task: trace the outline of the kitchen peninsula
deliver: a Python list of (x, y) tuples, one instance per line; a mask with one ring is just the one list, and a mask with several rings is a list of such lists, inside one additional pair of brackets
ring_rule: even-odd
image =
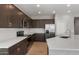
[(12, 55), (17, 55), (18, 54), (19, 55), (26, 54), (28, 50), (27, 50), (30, 43), (28, 40), (32, 41), (31, 40), (30, 38), (34, 35), (33, 33), (30, 37), (26, 36), (27, 37), (18, 37), (11, 39), (7, 39), (6, 41), (2, 41), (0, 44), (0, 54), (2, 55), (6, 55), (4, 54), (9, 55), (9, 54)]
[[(38, 29), (33, 29), (33, 28), (29, 29), (28, 28), (19, 28), (18, 30), (17, 28), (2, 28), (0, 29), (0, 34), (2, 37), (0, 37), (1, 40), (0, 40), (0, 55), (24, 55), (24, 54), (27, 54), (29, 48), (29, 45), (32, 45), (33, 41), (35, 40), (36, 37), (38, 37), (38, 36), (36, 36), (37, 34), (44, 33), (44, 29), (38, 28)], [(17, 33), (17, 31), (23, 30), (24, 31), (24, 36), (19, 36), (18, 38), (16, 34)], [(40, 36), (41, 37), (41, 36)], [(41, 39), (41, 38), (40, 39)]]

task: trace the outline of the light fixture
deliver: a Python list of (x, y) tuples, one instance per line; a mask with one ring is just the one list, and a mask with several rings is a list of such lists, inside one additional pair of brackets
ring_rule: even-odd
[(39, 10), (38, 14), (42, 13), (40, 12)]
[(67, 3), (67, 7), (70, 7), (72, 5), (68, 4)]
[(38, 4), (35, 6), (40, 7), (40, 5)]
[(68, 10), (67, 13), (71, 13), (71, 10)]
[(55, 14), (56, 12), (54, 9), (52, 13)]

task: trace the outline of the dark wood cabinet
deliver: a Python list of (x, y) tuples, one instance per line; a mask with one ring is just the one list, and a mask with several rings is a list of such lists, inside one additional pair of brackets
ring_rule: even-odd
[(8, 54), (11, 55), (22, 55), (26, 54), (33, 43), (33, 42), (35, 38), (35, 34), (29, 36), (25, 39), (24, 39), (16, 44), (12, 46), (8, 49)]
[(30, 17), (25, 17), (23, 21), (24, 24), (22, 25), (27, 28), (33, 27), (32, 26), (31, 22), (32, 20), (28, 18)]
[(43, 33), (36, 33), (34, 37), (34, 41), (46, 42), (44, 41), (46, 41), (45, 38), (45, 34)]
[[(1, 28), (7, 27), (8, 23), (8, 18), (7, 15), (8, 17), (7, 13), (8, 15), (8, 10), (6, 9), (6, 5), (5, 4), (1, 4), (0, 7), (0, 27), (3, 27)], [(6, 20), (7, 20), (7, 21), (6, 22)], [(4, 24), (6, 25), (3, 25)]]
[(9, 10), (8, 14), (9, 13), (8, 17), (9, 23), (9, 27), (14, 28), (20, 27), (18, 25), (18, 21), (19, 17), (17, 13), (18, 12), (20, 11), (17, 9), (12, 5), (10, 5), (14, 8), (13, 9), (7, 8), (9, 9), (8, 12)]
[(27, 40), (28, 39), (25, 39), (20, 42), (16, 44), (9, 48), (9, 54), (12, 55), (22, 55), (27, 53), (27, 50), (28, 46), (27, 45), (29, 44)]
[(7, 49), (7, 47), (5, 50), (1, 50), (3, 51), (2, 54), (7, 55), (5, 54), (12, 55), (23, 55), (27, 54), (28, 51), (31, 47), (34, 41), (35, 42), (36, 41), (45, 42), (44, 33), (36, 33), (32, 35), (31, 35), (19, 42), (15, 44)]
[(32, 24), (33, 28), (44, 28), (45, 26), (45, 24), (54, 24), (55, 23), (54, 19), (34, 19), (36, 20), (32, 20)]
[(32, 28), (32, 19), (29, 20), (28, 18), (28, 24), (29, 26), (27, 27)]
[(23, 28), (23, 27), (27, 28), (29, 26), (24, 24), (27, 23), (29, 23), (27, 18), (29, 18), (30, 21), (30, 17), (29, 17), (23, 13), (23, 12), (13, 5), (11, 6), (15, 7), (11, 10), (10, 10), (9, 14), (10, 13), (9, 19), (10, 17), (9, 21), (13, 24), (12, 25), (11, 27), (15, 28), (13, 27), (18, 28)]
[(35, 34), (31, 35), (30, 35), (27, 40), (29, 44), (28, 43), (28, 47), (30, 45), (32, 45), (32, 43), (33, 43), (35, 38)]
[(26, 23), (27, 22), (28, 25), (24, 26), (26, 27), (30, 27), (30, 21), (27, 21), (32, 19), (29, 17), (20, 10), (15, 6), (12, 4), (0, 4), (0, 28), (23, 28), (23, 21), (24, 19)]

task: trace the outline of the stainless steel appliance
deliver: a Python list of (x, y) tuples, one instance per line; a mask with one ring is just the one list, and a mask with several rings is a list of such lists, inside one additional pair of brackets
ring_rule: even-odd
[(55, 24), (45, 24), (45, 38), (47, 39), (48, 38), (55, 37)]
[(24, 36), (24, 31), (18, 31), (17, 34), (17, 36)]

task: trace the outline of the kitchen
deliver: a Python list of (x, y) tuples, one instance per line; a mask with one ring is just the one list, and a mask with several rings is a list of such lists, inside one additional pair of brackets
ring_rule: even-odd
[(79, 39), (78, 41), (79, 37), (79, 7), (78, 9), (79, 4), (0, 4), (0, 55), (73, 55), (71, 54), (75, 55), (79, 55)]
[[(53, 34), (50, 34), (50, 32), (48, 33), (46, 33), (46, 29), (47, 31), (45, 24), (49, 25), (48, 26), (53, 24), (55, 26), (54, 23), (55, 25), (55, 18), (54, 20), (55, 15), (53, 14), (52, 13), (52, 18), (50, 19), (49, 17), (45, 18), (33, 19), (28, 16), (27, 17), (27, 13), (26, 15), (23, 10), (20, 6), (22, 5), (20, 4), (14, 4), (16, 5), (10, 4), (0, 4), (0, 10), (1, 8), (0, 13), (0, 43), (1, 41), (0, 46), (0, 54), (3, 55), (21, 55), (25, 54), (29, 55), (28, 54), (30, 55), (31, 54), (27, 52), (31, 49), (32, 44), (35, 42), (36, 42), (38, 43), (36, 44), (35, 45), (41, 46), (38, 44), (39, 43), (41, 44), (42, 43), (40, 42), (45, 43), (45, 49), (46, 49), (45, 53), (46, 55), (48, 54), (47, 51), (48, 53), (47, 49), (46, 38), (50, 38), (50, 36), (53, 37), (55, 37), (55, 33), (54, 30), (55, 32), (55, 27), (52, 27), (54, 28), (53, 30)], [(33, 55), (35, 52), (34, 53), (31, 52)], [(35, 6), (38, 8), (36, 5)], [(37, 46), (36, 48), (38, 48)], [(38, 52), (37, 54), (39, 54)]]

